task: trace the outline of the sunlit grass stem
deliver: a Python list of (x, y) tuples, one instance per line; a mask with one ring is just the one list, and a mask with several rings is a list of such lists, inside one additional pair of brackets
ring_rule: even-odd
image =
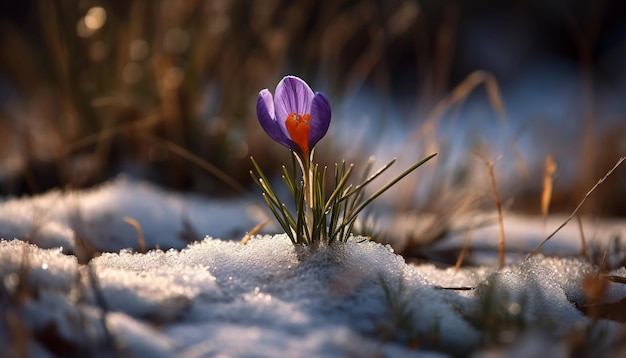
[(498, 215), (499, 231), (499, 242), (498, 246), (499, 258), (499, 266), (502, 267), (504, 266), (505, 256), (505, 241), (504, 224), (502, 208), (501, 200), (498, 191), (495, 177), (494, 168), (494, 162), (486, 162), (488, 170), (488, 173), (492, 190), (494, 195), (494, 199)]
[(586, 194), (574, 210), (563, 223), (546, 238), (532, 251), (525, 257), (528, 259), (539, 252), (539, 251), (547, 241), (548, 241), (569, 222), (576, 215), (587, 199), (597, 188), (601, 184), (609, 177), (626, 158), (626, 157), (620, 157), (614, 166), (600, 179), (597, 182)]

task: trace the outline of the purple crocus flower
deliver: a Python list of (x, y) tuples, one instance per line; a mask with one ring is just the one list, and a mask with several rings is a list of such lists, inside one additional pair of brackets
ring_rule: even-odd
[(315, 145), (327, 132), (331, 118), (331, 110), (329, 102), (323, 94), (319, 92), (314, 93), (306, 82), (296, 76), (285, 76), (277, 85), (274, 98), (268, 89), (264, 89), (259, 93), (257, 103), (257, 116), (262, 127), (269, 136), (275, 141), (292, 150), (304, 163), (309, 164), (311, 151)]

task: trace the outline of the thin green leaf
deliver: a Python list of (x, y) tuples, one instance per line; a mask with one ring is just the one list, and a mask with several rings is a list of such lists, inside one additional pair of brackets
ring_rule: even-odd
[[(341, 200), (345, 200), (348, 197), (360, 192), (364, 187), (370, 183), (388, 169), (395, 163), (397, 159), (395, 158), (389, 162), (382, 167), (376, 172), (365, 180), (356, 186), (353, 191), (347, 194), (343, 197), (342, 196)], [(371, 166), (368, 161), (368, 164), (371, 168)]]
[(361, 211), (374, 200), (381, 195), (390, 188), (407, 175), (431, 159), (439, 153), (434, 153), (424, 158), (407, 169), (402, 173), (377, 191), (355, 209), (354, 210), (351, 217), (349, 217), (349, 221), (355, 220), (357, 215)]
[(294, 177), (291, 176), (285, 166), (282, 166), (283, 175), (282, 177), (286, 184), (292, 196), (295, 194), (295, 182)]
[[(350, 164), (347, 170), (347, 171), (342, 170), (341, 178), (340, 179), (336, 184), (335, 188), (333, 192), (327, 201), (323, 211), (327, 211), (330, 207), (334, 201), (339, 201), (337, 200), (336, 199), (337, 195), (344, 189), (344, 186), (346, 182), (350, 176), (353, 170), (354, 165)], [(336, 170), (336, 175), (338, 174)]]
[(272, 204), (267, 197), (268, 196), (264, 193), (263, 192), (262, 196), (265, 201), (282, 228), (283, 228), (285, 232), (289, 237), (294, 244), (295, 244), (295, 239), (291, 228), (284, 220), (273, 205)]

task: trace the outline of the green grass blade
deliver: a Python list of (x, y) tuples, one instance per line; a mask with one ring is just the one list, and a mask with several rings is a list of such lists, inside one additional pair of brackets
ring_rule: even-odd
[(361, 211), (374, 200), (385, 192), (399, 181), (416, 169), (438, 154), (439, 153), (434, 153), (424, 158), (407, 169), (402, 173), (377, 191), (373, 194), (366, 200), (359, 205), (356, 209), (354, 209), (349, 217), (348, 222), (354, 221), (360, 211)]
[[(353, 191), (345, 195), (341, 200), (343, 200), (348, 199), (346, 198), (353, 195), (356, 193), (360, 193), (363, 188), (370, 183), (379, 176), (392, 166), (396, 161), (398, 159), (394, 158), (389, 162), (372, 175), (363, 181), (355, 187)], [(368, 161), (368, 165), (371, 169), (371, 166)]]

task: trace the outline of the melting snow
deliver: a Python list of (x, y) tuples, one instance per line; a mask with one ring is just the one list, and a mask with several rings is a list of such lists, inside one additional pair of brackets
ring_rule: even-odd
[[(350, 242), (311, 252), (296, 251), (286, 235), (256, 236), (245, 246), (236, 241), (207, 237), (191, 244), (180, 239), (185, 217), (198, 233), (233, 236), (253, 226), (254, 220), (242, 202), (222, 203), (164, 192), (146, 184), (120, 179), (95, 190), (69, 193), (55, 192), (32, 198), (10, 199), (0, 205), (0, 229), (5, 240), (0, 241), (0, 305), (4, 318), (0, 323), (0, 356), (23, 353), (36, 357), (67, 354), (109, 356), (125, 353), (132, 357), (287, 356), (441, 356), (469, 354), (523, 356), (548, 352), (567, 356), (574, 345), (567, 345), (575, 333), (597, 337), (598, 348), (618, 344), (622, 325), (608, 320), (592, 321), (579, 309), (588, 302), (581, 281), (598, 270), (582, 260), (538, 256), (525, 261), (519, 260), (501, 269), (491, 266), (464, 268), (457, 272), (430, 264), (410, 265), (386, 246), (355, 237)], [(75, 255), (79, 235), (96, 249), (109, 251), (87, 262)], [(137, 252), (137, 231), (122, 220), (125, 215), (139, 221), (148, 247), (161, 246), (144, 254)], [(615, 302), (626, 297), (626, 285), (610, 283), (602, 302)], [(612, 274), (625, 276), (624, 267)]]

